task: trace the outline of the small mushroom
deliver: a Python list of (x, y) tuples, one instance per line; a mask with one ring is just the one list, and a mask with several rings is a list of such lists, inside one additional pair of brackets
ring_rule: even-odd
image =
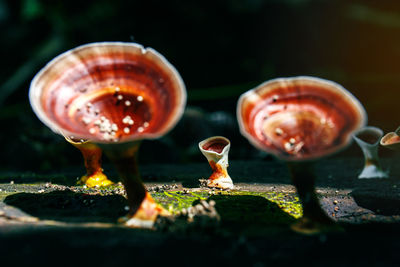
[(207, 186), (211, 188), (228, 189), (233, 189), (233, 182), (227, 171), (229, 165), (228, 160), (228, 155), (230, 148), (230, 142), (227, 138), (220, 136), (215, 136), (206, 139), (202, 141), (198, 144), (199, 148), (202, 153), (207, 159), (213, 171), (213, 172), (207, 181)]
[(313, 77), (301, 76), (292, 78), (282, 78), (270, 80), (243, 94), (238, 101), (237, 115), (241, 133), (256, 147), (274, 155), (278, 158), (287, 162), (291, 175), (292, 181), (296, 188), (303, 207), (303, 217), (291, 228), (299, 232), (306, 233), (315, 233), (333, 225), (333, 220), (321, 209), (315, 190), (315, 175), (313, 169), (313, 163), (319, 159), (344, 149), (351, 142), (351, 134), (356, 130), (365, 125), (366, 121), (366, 112), (358, 100), (349, 92), (337, 83)]
[(84, 45), (68, 51), (58, 56), (50, 62), (36, 75), (31, 83), (29, 95), (32, 108), (41, 121), (56, 133), (66, 136), (73, 136), (78, 140), (83, 139), (99, 145), (116, 166), (124, 185), (127, 195), (129, 207), (128, 215), (119, 220), (129, 226), (136, 227), (151, 227), (158, 216), (168, 214), (161, 206), (157, 205), (145, 188), (140, 178), (137, 162), (137, 154), (141, 140), (159, 138), (172, 129), (181, 117), (186, 103), (186, 92), (184, 84), (178, 72), (162, 55), (150, 48), (145, 48), (138, 44), (117, 42), (105, 42)]
[(390, 132), (381, 138), (380, 143), (383, 146), (390, 149), (398, 151), (400, 150), (400, 127), (398, 127), (395, 132)]
[(388, 178), (388, 173), (382, 170), (378, 154), (378, 149), (380, 140), (383, 135), (383, 131), (376, 127), (371, 126), (367, 126), (360, 129), (354, 132), (352, 136), (362, 150), (364, 155), (365, 161), (364, 168), (358, 177), (359, 179), (366, 178)]
[(82, 176), (78, 183), (86, 185), (88, 187), (107, 186), (113, 184), (107, 177), (103, 172), (102, 165), (101, 167), (102, 152), (101, 148), (97, 146), (97, 145), (86, 140), (78, 140), (72, 139), (68, 137), (64, 137), (68, 142), (80, 150), (84, 159), (84, 164), (86, 168), (86, 175)]

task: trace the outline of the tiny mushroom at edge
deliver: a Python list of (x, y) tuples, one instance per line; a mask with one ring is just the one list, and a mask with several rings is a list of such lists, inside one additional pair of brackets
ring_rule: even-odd
[(398, 127), (395, 132), (390, 132), (383, 136), (380, 141), (380, 144), (385, 147), (394, 150), (399, 151), (400, 149), (400, 127)]

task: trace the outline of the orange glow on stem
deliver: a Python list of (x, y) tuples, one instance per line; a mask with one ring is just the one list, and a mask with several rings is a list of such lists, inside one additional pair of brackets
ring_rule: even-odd
[(80, 150), (83, 156), (86, 170), (87, 174), (81, 177), (79, 184), (84, 184), (89, 187), (102, 186), (107, 186), (113, 184), (107, 177), (103, 172), (102, 165), (101, 167), (102, 152), (101, 148), (94, 144), (89, 142), (76, 142), (67, 138), (65, 139)]
[(86, 144), (81, 146), (77, 146), (77, 147), (81, 152), (84, 158), (84, 162), (87, 172), (87, 176), (91, 176), (98, 172), (102, 172), (101, 163), (102, 152), (100, 148), (93, 144)]
[(209, 161), (209, 163), (213, 171), (213, 172), (209, 178), (209, 180), (215, 180), (221, 177), (224, 177), (228, 175), (226, 169), (222, 168), (223, 167), (219, 164), (217, 164), (213, 161)]

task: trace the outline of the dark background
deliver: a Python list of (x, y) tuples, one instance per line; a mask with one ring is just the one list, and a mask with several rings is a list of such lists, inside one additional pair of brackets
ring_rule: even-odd
[[(143, 142), (140, 153), (140, 161), (144, 163), (171, 162), (180, 163), (204, 160), (197, 149), (197, 142), (212, 135), (223, 135), (232, 140), (231, 159), (273, 159), (257, 151), (240, 135), (236, 121), (236, 102), (240, 94), (271, 78), (304, 75), (316, 76), (338, 82), (354, 94), (364, 105), (369, 115), (369, 124), (380, 127), (386, 132), (394, 130), (398, 125), (400, 73), (400, 1), (277, 0), (261, 0), (145, 1), (99, 0), (95, 1), (11, 0), (0, 0), (0, 67), (0, 111), (1, 133), (0, 171), (18, 171), (50, 172), (65, 171), (71, 166), (82, 166), (80, 152), (44, 126), (32, 112), (28, 99), (29, 84), (34, 75), (51, 59), (64, 51), (89, 42), (108, 41), (133, 41), (153, 48), (164, 55), (177, 69), (183, 78), (188, 91), (187, 110), (181, 121), (169, 135), (159, 140)], [(362, 157), (361, 151), (353, 145), (350, 149), (336, 156), (356, 155)], [(392, 156), (389, 151), (381, 149), (382, 154)]]

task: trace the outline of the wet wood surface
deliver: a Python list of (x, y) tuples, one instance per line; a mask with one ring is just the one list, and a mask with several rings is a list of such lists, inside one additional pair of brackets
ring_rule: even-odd
[[(61, 257), (64, 264), (94, 264), (102, 266), (132, 262), (154, 265), (166, 264), (199, 266), (227, 264), (257, 266), (296, 264), (319, 265), (336, 265), (381, 264), (392, 265), (397, 261), (393, 256), (400, 247), (400, 183), (399, 170), (393, 159), (383, 159), (384, 166), (391, 171), (390, 178), (385, 180), (374, 179), (362, 180), (356, 178), (363, 164), (362, 158), (334, 158), (319, 162), (316, 169), (318, 177), (317, 190), (321, 205), (328, 214), (341, 225), (343, 231), (327, 232), (310, 236), (298, 234), (290, 230), (290, 221), (269, 222), (261, 224), (247, 219), (253, 217), (245, 212), (255, 213), (261, 202), (254, 196), (258, 193), (282, 194), (289, 199), (295, 197), (295, 188), (291, 185), (285, 165), (276, 161), (232, 162), (229, 170), (235, 184), (234, 192), (248, 192), (250, 204), (254, 206), (252, 211), (246, 210), (229, 225), (220, 224), (208, 227), (200, 226), (153, 230), (131, 229), (117, 224), (115, 219), (124, 214), (124, 192), (114, 191), (102, 196), (49, 175), (32, 177), (28, 175), (0, 176), (0, 252), (3, 261), (24, 264), (34, 261), (50, 264), (58, 262)], [(146, 185), (152, 194), (163, 191), (201, 194), (217, 200), (217, 211), (219, 192), (200, 187), (199, 179), (205, 179), (211, 173), (207, 164), (198, 163), (185, 165), (144, 165), (141, 169)], [(73, 171), (65, 177), (74, 180)], [(231, 201), (242, 201), (239, 197)], [(32, 178), (38, 179), (34, 184)]]

